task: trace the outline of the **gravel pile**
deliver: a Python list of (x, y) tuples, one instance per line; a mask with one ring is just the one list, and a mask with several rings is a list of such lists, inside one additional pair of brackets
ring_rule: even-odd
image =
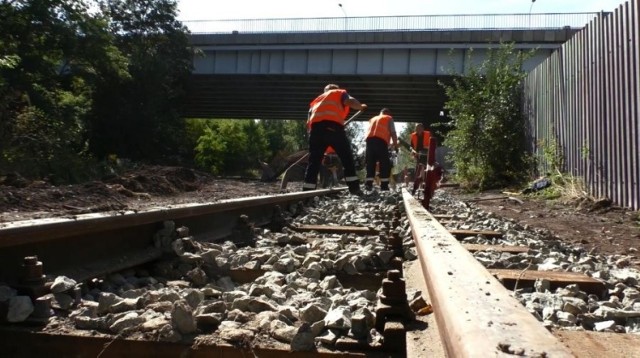
[(602, 281), (607, 289), (600, 294), (587, 294), (574, 284), (552, 290), (547, 280), (538, 280), (534, 288), (518, 289), (513, 294), (530, 312), (548, 327), (570, 330), (586, 330), (625, 333), (640, 333), (640, 271), (628, 267), (630, 257), (625, 255), (606, 256), (591, 253), (578, 246), (567, 245), (551, 235), (548, 231), (521, 225), (512, 220), (499, 218), (495, 214), (484, 211), (456, 200), (445, 192), (437, 191), (431, 205), (438, 210), (433, 213), (454, 215), (454, 219), (444, 226), (450, 229), (485, 230), (497, 231), (503, 233), (502, 238), (488, 238), (481, 235), (465, 238), (460, 242), (475, 244), (519, 246), (529, 247), (529, 252), (515, 254), (493, 251), (481, 251), (474, 253), (475, 258), (487, 268), (551, 271), (579, 272)]
[[(266, 228), (249, 228), (254, 240), (251, 246), (241, 246), (231, 240), (219, 243), (197, 242), (189, 234), (188, 228), (178, 227), (169, 220), (155, 236), (154, 243), (166, 253), (165, 258), (148, 267), (128, 270), (83, 283), (61, 276), (56, 278), (51, 293), (44, 297), (50, 301), (55, 313), (48, 321), (45, 331), (75, 329), (129, 338), (172, 342), (197, 340), (204, 336), (238, 344), (271, 338), (289, 344), (293, 351), (307, 351), (319, 346), (334, 347), (337, 338), (347, 336), (379, 345), (382, 337), (375, 329), (375, 310), (379, 292), (343, 287), (336, 275), (381, 272), (390, 269), (389, 262), (395, 253), (385, 246), (392, 222), (402, 200), (398, 193), (381, 195), (373, 193), (363, 198), (344, 195), (337, 200), (317, 198), (307, 207), (296, 206), (283, 211), (283, 216), (294, 225), (312, 224), (367, 225), (379, 230), (379, 235), (360, 236), (353, 234), (325, 235), (314, 232), (300, 233), (285, 227), (280, 233)], [(25, 320), (35, 309), (28, 297), (17, 296), (9, 287), (0, 286), (0, 301), (10, 301), (9, 317), (13, 323)], [(229, 275), (231, 269), (257, 272), (258, 278), (247, 283), (234, 282)], [(402, 218), (395, 232), (412, 245), (408, 221)], [(415, 252), (407, 246), (404, 257), (415, 257)], [(410, 296), (419, 299), (419, 291)]]

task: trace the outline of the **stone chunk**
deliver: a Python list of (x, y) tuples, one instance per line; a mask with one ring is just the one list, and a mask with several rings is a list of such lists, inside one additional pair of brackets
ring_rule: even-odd
[(316, 341), (324, 345), (330, 346), (334, 346), (339, 336), (339, 332), (335, 330), (331, 329), (328, 329), (324, 334), (315, 338)]
[(120, 333), (126, 329), (136, 327), (143, 323), (145, 320), (144, 318), (139, 316), (136, 312), (130, 312), (125, 315), (114, 322), (109, 328), (112, 332), (116, 333)]
[(304, 322), (298, 329), (291, 342), (291, 351), (311, 351), (315, 349), (314, 340), (314, 336), (309, 323)]
[(195, 318), (193, 317), (191, 307), (184, 301), (178, 301), (174, 303), (173, 310), (171, 313), (171, 319), (173, 323), (176, 328), (180, 333), (185, 334), (192, 333), (196, 331), (197, 327)]
[(34, 310), (33, 304), (29, 296), (14, 296), (9, 299), (9, 305), (7, 315), (6, 317), (8, 322), (21, 322), (26, 320), (31, 314)]
[(326, 327), (340, 330), (344, 330), (348, 331), (351, 327), (351, 313), (348, 307), (338, 307), (329, 311), (324, 319)]
[(239, 343), (251, 341), (254, 337), (254, 333), (250, 330), (237, 328), (228, 328), (220, 331), (220, 337), (226, 341), (233, 343)]
[(60, 276), (56, 277), (52, 285), (51, 286), (51, 292), (54, 293), (60, 293), (73, 289), (77, 283), (76, 281), (72, 279), (65, 276)]
[(315, 304), (308, 304), (300, 310), (300, 319), (305, 322), (313, 323), (324, 319), (327, 314), (327, 312), (319, 306)]
[(277, 320), (271, 323), (270, 332), (271, 336), (280, 341), (287, 343), (291, 343), (298, 330), (296, 327), (285, 325), (287, 324), (281, 321)]

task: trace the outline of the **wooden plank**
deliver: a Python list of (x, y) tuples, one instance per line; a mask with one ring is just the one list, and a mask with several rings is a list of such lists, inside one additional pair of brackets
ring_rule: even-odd
[(486, 237), (502, 237), (502, 233), (494, 231), (474, 230), (473, 230), (451, 229), (453, 230), (449, 230), (449, 233), (458, 239), (470, 236), (482, 235)]
[(463, 201), (467, 202), (478, 202), (483, 201), (500, 200), (509, 199), (509, 197), (507, 196), (497, 196), (495, 197), (491, 197), (477, 198), (465, 200)]
[(403, 190), (403, 199), (425, 280), (434, 309), (434, 313), (447, 356), (454, 357), (484, 357), (507, 356), (509, 351), (521, 351), (528, 356), (573, 357), (570, 351), (530, 314), (495, 277), (490, 274), (442, 225), (437, 222), (407, 190)]
[(0, 327), (0, 333), (3, 338), (3, 356), (10, 357), (40, 357), (51, 356), (66, 357), (100, 357), (104, 358), (137, 357), (179, 357), (208, 358), (236, 358), (253, 357), (278, 358), (285, 356), (292, 358), (331, 357), (388, 357), (388, 354), (370, 351), (368, 346), (366, 352), (337, 352), (321, 347), (312, 352), (292, 352), (289, 344), (272, 340), (264, 344), (260, 342), (258, 335), (254, 342), (249, 341), (237, 346), (232, 345), (217, 337), (217, 332), (207, 335), (201, 335), (202, 339), (192, 339), (175, 342), (166, 342), (150, 340), (121, 339), (114, 336), (96, 333), (97, 336), (83, 336), (68, 334), (55, 334), (39, 332), (35, 329), (14, 326), (8, 327)]
[(640, 336), (632, 334), (607, 333), (587, 331), (558, 331), (553, 333), (566, 345), (573, 351), (576, 357), (585, 358), (618, 357), (637, 357), (640, 351)]
[(547, 279), (550, 283), (551, 291), (559, 287), (564, 287), (570, 284), (576, 284), (584, 291), (588, 293), (600, 294), (605, 288), (603, 282), (581, 273), (552, 271), (519, 270), (503, 269), (489, 269), (488, 271), (504, 284), (508, 289), (513, 289), (517, 281), (518, 288), (526, 287), (530, 287), (539, 279)]
[(320, 225), (302, 225), (296, 226), (290, 228), (299, 232), (305, 232), (316, 231), (322, 233), (333, 233), (337, 234), (350, 233), (361, 235), (373, 235), (378, 234), (378, 231), (368, 227), (356, 226), (342, 226)]
[(58, 272), (51, 273), (52, 277), (62, 275), (72, 278), (78, 282), (85, 281), (89, 279), (102, 276), (151, 262), (162, 257), (162, 250), (154, 247), (127, 252), (117, 256), (104, 258), (99, 260), (92, 261), (88, 263), (70, 268), (64, 269)]
[(470, 244), (463, 244), (464, 248), (471, 252), (482, 251), (492, 251), (512, 253), (527, 253), (529, 250), (529, 248), (524, 246), (518, 246), (496, 245), (492, 245)]

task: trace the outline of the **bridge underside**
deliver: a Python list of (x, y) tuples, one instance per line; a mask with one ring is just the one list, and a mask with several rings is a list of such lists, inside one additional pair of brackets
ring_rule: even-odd
[(284, 120), (306, 120), (310, 101), (321, 93), (326, 84), (335, 83), (348, 90), (350, 94), (369, 106), (369, 111), (358, 120), (366, 120), (385, 107), (390, 108), (397, 122), (435, 122), (446, 100), (443, 88), (438, 84), (439, 80), (450, 84), (451, 76), (415, 76), (395, 75), (391, 76), (367, 75), (235, 75), (192, 75), (188, 96), (188, 100), (183, 116), (189, 118), (267, 119)]

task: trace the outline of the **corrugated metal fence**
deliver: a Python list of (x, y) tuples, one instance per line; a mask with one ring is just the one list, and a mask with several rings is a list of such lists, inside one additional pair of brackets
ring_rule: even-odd
[(601, 13), (546, 60), (528, 74), (525, 84), (525, 112), (529, 117), (533, 149), (542, 165), (542, 170), (547, 170), (550, 163), (545, 160), (543, 144), (556, 145), (564, 164), (564, 170), (584, 179), (591, 195), (611, 198), (615, 204), (640, 210), (640, 118), (639, 114), (640, 92), (640, 28), (639, 0), (630, 0), (611, 13)]

